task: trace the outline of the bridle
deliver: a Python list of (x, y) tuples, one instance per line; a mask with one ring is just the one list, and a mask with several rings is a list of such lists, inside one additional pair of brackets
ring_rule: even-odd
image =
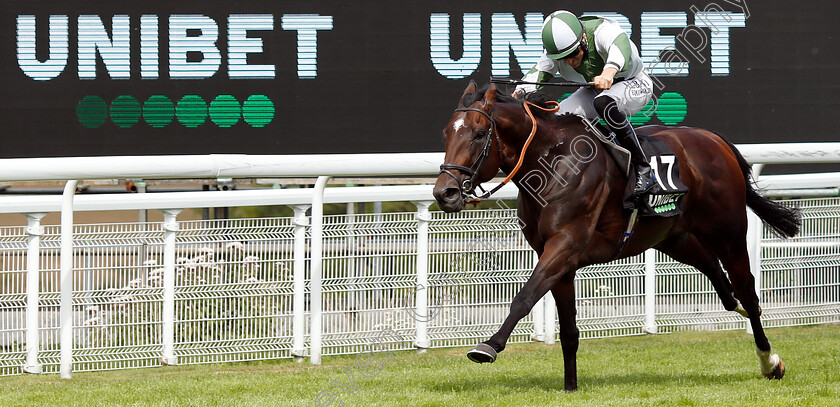
[[(469, 201), (485, 199), (498, 189), (488, 192), (478, 186), (484, 194), (479, 197), (474, 195), (476, 186), (475, 179), (484, 163), (489, 156), (492, 145), (494, 130), (496, 126), (494, 120), (490, 114), (480, 109), (474, 108), (458, 108), (454, 112), (467, 112), (471, 111), (481, 113), (490, 121), (490, 125), (485, 143), (478, 157), (471, 167), (445, 163), (440, 166), (441, 170), (439, 174), (446, 174), (453, 178), (459, 184), (459, 188), (462, 196)], [(449, 170), (457, 170), (467, 175), (468, 178), (463, 181), (463, 183), (459, 183), (459, 179)], [(498, 147), (500, 162), (503, 162), (501, 149), (502, 147), (497, 131), (495, 137)]]
[[(454, 112), (465, 112), (474, 111), (482, 114), (490, 121), (490, 125), (484, 146), (479, 156), (471, 167), (446, 163), (441, 165), (439, 174), (446, 174), (453, 178), (459, 186), (460, 193), (466, 202), (479, 202), (495, 193), (511, 180), (521, 167), (527, 150), (536, 133), (537, 123), (529, 107), (532, 106), (547, 112), (556, 112), (559, 108), (559, 103), (551, 101), (547, 102), (556, 106), (551, 109), (544, 108), (523, 100), (524, 109), (532, 122), (532, 130), (521, 151), (518, 162), (514, 168), (502, 182), (490, 191), (485, 191), (481, 186), (476, 184), (475, 179), (479, 171), (490, 154), (494, 132), (496, 125), (494, 120), (490, 114), (480, 109), (474, 108), (458, 108)], [(504, 161), (502, 155), (502, 144), (497, 131), (495, 137), (498, 147), (500, 166)], [(465, 174), (469, 177), (460, 184), (456, 175), (449, 170), (457, 170)], [(482, 192), (482, 196), (475, 196), (475, 190), (477, 186)]]

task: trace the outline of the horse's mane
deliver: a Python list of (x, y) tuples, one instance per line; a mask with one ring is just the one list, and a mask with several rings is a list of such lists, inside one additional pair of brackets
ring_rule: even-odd
[[(525, 100), (541, 107), (550, 108), (554, 106), (546, 102), (555, 100), (544, 93), (539, 91), (536, 91), (525, 94)], [(468, 107), (484, 98), (490, 84), (481, 87), (474, 93), (464, 95), (462, 102), (462, 107)], [(500, 90), (496, 92), (495, 103), (502, 103), (522, 105), (522, 100), (513, 97)], [(557, 115), (537, 109), (530, 109), (535, 116), (550, 120), (557, 120), (573, 116), (572, 114)]]

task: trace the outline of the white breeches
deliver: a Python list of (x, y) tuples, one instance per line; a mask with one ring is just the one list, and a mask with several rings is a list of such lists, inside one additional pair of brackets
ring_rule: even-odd
[(593, 88), (581, 88), (561, 102), (559, 111), (555, 114), (574, 113), (592, 119), (599, 118), (593, 104), (595, 97), (606, 94), (616, 100), (619, 111), (625, 114), (628, 118), (641, 111), (650, 100), (653, 94), (653, 82), (645, 72), (640, 72), (635, 78), (614, 83), (610, 89), (601, 91)]

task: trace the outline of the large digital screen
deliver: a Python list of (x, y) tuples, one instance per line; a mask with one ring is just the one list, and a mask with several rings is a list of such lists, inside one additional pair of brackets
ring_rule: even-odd
[[(442, 151), (441, 132), (469, 80), (484, 84), (493, 76), (520, 78), (538, 59), (542, 51), (540, 29), (543, 18), (562, 4), (554, 1), (485, 1), (435, 2), (214, 0), (121, 2), (4, 0), (0, 5), (0, 123), (3, 133), (0, 157), (228, 153), (273, 154)], [(633, 123), (699, 126), (717, 131), (738, 143), (761, 142), (835, 141), (833, 121), (837, 108), (840, 26), (833, 21), (840, 13), (840, 5), (832, 2), (746, 1), (658, 1), (628, 2), (611, 0), (564, 4), (574, 13), (602, 15), (616, 20), (630, 35), (655, 82), (655, 98), (645, 111), (633, 117)], [(558, 100), (571, 90), (559, 88), (547, 90)]]

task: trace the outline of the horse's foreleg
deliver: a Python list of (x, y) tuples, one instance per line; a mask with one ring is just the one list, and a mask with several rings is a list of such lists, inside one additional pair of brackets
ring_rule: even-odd
[(568, 236), (560, 236), (550, 239), (546, 244), (545, 249), (534, 271), (529, 279), (516, 295), (512, 301), (509, 313), (499, 330), (487, 341), (479, 344), (467, 353), (469, 360), (479, 363), (491, 363), (495, 361), (498, 352), (504, 350), (507, 341), (517, 323), (529, 313), (537, 301), (545, 295), (560, 279), (566, 273), (574, 270), (580, 255), (571, 255), (569, 240), (575, 240)]
[(574, 284), (574, 273), (569, 273), (560, 280), (560, 282), (551, 290), (557, 304), (560, 330), (559, 330), (564, 362), (565, 391), (573, 391), (577, 389), (576, 356), (579, 344), (579, 331), (576, 325), (575, 291)]
[(502, 351), (506, 347), (506, 343), (517, 323), (530, 312), (537, 300), (541, 298), (548, 292), (555, 279), (548, 278), (545, 272), (540, 270), (539, 265), (532, 275), (523, 287), (516, 295), (512, 301), (509, 313), (499, 330), (487, 341), (479, 344), (467, 353), (468, 358), (473, 361), (479, 363), (491, 363), (495, 361), (498, 353)]

